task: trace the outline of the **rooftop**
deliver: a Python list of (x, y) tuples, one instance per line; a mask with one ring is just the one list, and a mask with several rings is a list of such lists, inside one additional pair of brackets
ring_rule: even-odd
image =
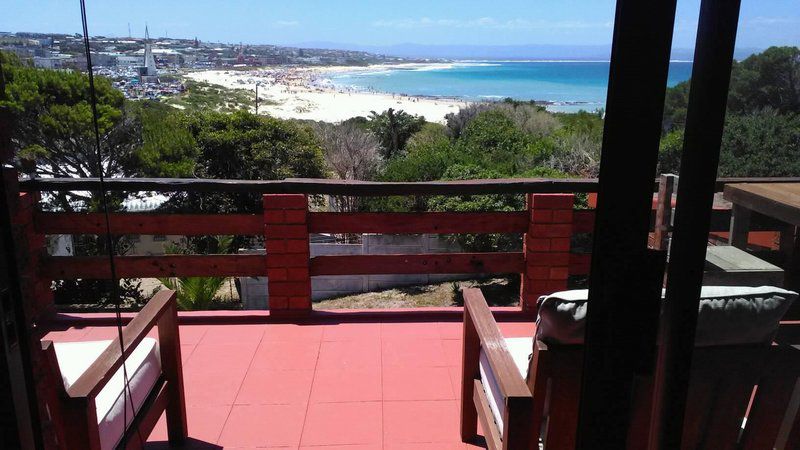
[[(448, 449), (485, 448), (480, 445), (463, 444), (459, 437), (460, 364), (462, 348), (461, 309), (453, 308), (425, 312), (381, 311), (351, 311), (344, 313), (321, 313), (297, 323), (266, 323), (232, 324), (229, 317), (212, 317), (214, 313), (200, 313), (205, 324), (180, 325), (180, 332), (190, 440), (187, 448), (214, 449), (218, 448), (361, 449)], [(85, 326), (91, 319), (81, 325), (71, 324), (46, 336), (56, 342), (113, 339), (117, 332), (114, 326)], [(532, 336), (535, 324), (520, 314), (498, 307), (501, 331), (508, 337)], [(149, 438), (148, 449), (167, 448), (164, 416)], [(249, 316), (250, 321), (259, 321), (257, 316)]]

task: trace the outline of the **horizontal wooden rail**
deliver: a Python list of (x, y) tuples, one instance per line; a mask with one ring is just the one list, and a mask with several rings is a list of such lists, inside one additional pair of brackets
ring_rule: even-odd
[(249, 180), (144, 178), (121, 178), (105, 179), (102, 187), (98, 178), (38, 178), (20, 182), (20, 190), (24, 192), (41, 191), (96, 191), (102, 188), (111, 191), (199, 192), (217, 192), (267, 194), (319, 194), (361, 196), (450, 195), (582, 192), (595, 192), (597, 188), (597, 179), (504, 179), (415, 182), (380, 182), (345, 180), (315, 179)]
[(510, 252), (508, 253), (457, 253), (402, 255), (360, 255), (338, 256), (319, 256), (311, 259), (310, 270), (312, 276), (331, 275), (366, 275), (389, 274), (432, 274), (489, 273), (496, 274), (525, 272), (524, 258), (522, 252)]
[[(118, 235), (136, 234), (177, 235), (193, 236), (200, 235), (263, 235), (264, 224), (262, 215), (234, 214), (161, 214), (139, 213), (113, 213), (109, 215), (112, 233)], [(34, 214), (34, 223), (36, 231), (43, 234), (106, 234), (105, 216), (100, 213), (41, 213)]]
[[(162, 256), (121, 256), (115, 257), (117, 275), (121, 278), (192, 276), (210, 277), (215, 276), (225, 277), (232, 276), (264, 276), (266, 272), (266, 257), (262, 255), (166, 255)], [(40, 274), (44, 279), (107, 279), (111, 277), (108, 258), (103, 256), (80, 257), (62, 256), (53, 256), (42, 259)]]
[(433, 234), (480, 233), (525, 233), (528, 228), (529, 220), (527, 211), (519, 212), (466, 212), (462, 213), (440, 212), (410, 213), (310, 213), (309, 218), (309, 231), (317, 233), (370, 233), (403, 234), (429, 233)]
[[(282, 180), (238, 180), (183, 178), (113, 178), (104, 180), (104, 188), (110, 191), (203, 192), (228, 192), (262, 194), (277, 193), (293, 193), (361, 196), (446, 195), (507, 194), (518, 193), (588, 193), (597, 191), (598, 179), (553, 179), (531, 178), (418, 182), (373, 182), (367, 181), (293, 178)], [(38, 178), (20, 181), (20, 190), (24, 192), (46, 191), (89, 191), (101, 189), (100, 179), (96, 178)], [(800, 178), (794, 177), (766, 178), (738, 178), (721, 178), (716, 181), (716, 190), (721, 192), (726, 183), (753, 183), (800, 182)], [(653, 192), (658, 191), (658, 179), (654, 179)]]

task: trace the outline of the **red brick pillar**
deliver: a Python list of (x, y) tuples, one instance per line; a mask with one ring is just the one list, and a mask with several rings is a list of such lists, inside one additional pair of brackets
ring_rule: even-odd
[(524, 310), (535, 314), (537, 301), (540, 296), (567, 289), (567, 281), (569, 273), (570, 245), (572, 230), (574, 194), (527, 194), (527, 206), (529, 213), (529, 227), (524, 239), (524, 251), (527, 271), (522, 275), (520, 304)]
[(311, 312), (311, 288), (309, 266), (310, 261), (308, 223), (308, 203), (307, 196), (302, 194), (268, 194), (263, 197), (267, 267), (269, 306), (272, 315), (283, 316), (302, 316)]

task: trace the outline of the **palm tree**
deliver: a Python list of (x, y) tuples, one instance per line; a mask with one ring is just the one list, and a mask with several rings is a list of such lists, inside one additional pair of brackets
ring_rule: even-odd
[[(178, 306), (183, 310), (208, 310), (217, 296), (217, 293), (227, 280), (227, 277), (172, 277), (170, 278), (159, 278), (159, 281), (169, 289), (176, 291)], [(220, 254), (228, 253), (233, 241), (233, 236), (216, 236), (217, 250)], [(168, 248), (166, 253), (175, 253), (178, 251), (174, 248)]]

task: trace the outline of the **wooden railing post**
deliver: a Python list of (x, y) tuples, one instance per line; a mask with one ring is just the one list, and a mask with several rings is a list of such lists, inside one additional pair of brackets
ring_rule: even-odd
[(676, 183), (678, 176), (671, 174), (663, 174), (660, 176), (653, 236), (653, 248), (657, 250), (667, 250), (669, 241), (669, 234), (671, 230), (673, 210), (672, 203), (672, 199)]
[[(46, 255), (46, 240), (44, 235), (37, 232), (34, 225), (34, 215), (39, 199), (39, 194), (32, 192), (23, 192), (9, 199), (12, 224), (12, 232), (19, 247), (16, 257), (22, 292), (26, 297), (25, 304), (27, 308), (26, 317), (36, 321), (54, 312), (54, 298), (51, 286), (51, 280), (42, 278), (39, 270), (42, 260)], [(13, 169), (3, 169), (3, 176), (7, 186), (16, 184), (18, 173)]]
[(308, 223), (308, 200), (305, 194), (268, 194), (263, 196), (265, 245), (266, 249), (269, 304), (270, 314), (278, 316), (302, 316), (311, 313), (310, 255)]
[(523, 310), (535, 314), (539, 296), (567, 289), (567, 283), (569, 272), (570, 250), (573, 222), (574, 194), (528, 194), (526, 200), (529, 213), (529, 226), (524, 238), (525, 273), (521, 274), (521, 294), (520, 303)]
[(28, 355), (11, 358), (11, 354), (5, 355), (19, 367), (23, 360), (28, 360), (31, 365), (32, 384), (34, 388), (42, 436), (41, 442), (46, 449), (56, 448), (57, 440), (48, 405), (47, 393), (51, 386), (51, 381), (48, 375), (49, 367), (41, 351), (39, 323), (54, 311), (53, 293), (51, 289), (51, 281), (40, 277), (39, 269), (41, 261), (46, 255), (45, 236), (36, 231), (34, 225), (34, 214), (39, 198), (39, 192), (19, 193), (18, 173), (15, 169), (4, 167), (1, 174), (7, 205), (14, 244), (14, 258), (20, 295), (21, 319), (18, 315), (15, 324), (18, 335), (27, 340), (26, 345), (18, 345), (18, 349), (27, 349)]

